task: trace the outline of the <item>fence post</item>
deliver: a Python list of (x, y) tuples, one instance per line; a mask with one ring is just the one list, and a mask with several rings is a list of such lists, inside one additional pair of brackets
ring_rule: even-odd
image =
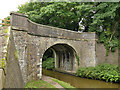
[(4, 19), (5, 20), (0, 19), (2, 21), (4, 21), (4, 23), (0, 23), (0, 25), (10, 26), (11, 25), (6, 23), (11, 21), (10, 20)]

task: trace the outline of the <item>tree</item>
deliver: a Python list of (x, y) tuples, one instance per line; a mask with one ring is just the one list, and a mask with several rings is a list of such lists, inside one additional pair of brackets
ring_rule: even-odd
[(119, 34), (120, 30), (120, 12), (119, 14), (120, 8), (120, 3), (100, 2), (90, 3), (92, 2), (87, 3), (73, 2), (63, 2), (65, 3), (59, 2), (38, 2), (40, 3), (34, 2), (30, 2), (32, 3), (27, 3), (24, 5), (19, 6), (19, 12), (29, 15), (29, 19), (30, 19), (35, 22), (38, 23), (46, 25), (68, 29), (76, 31), (78, 30), (81, 31), (81, 26), (83, 26), (84, 27), (82, 31), (89, 32), (96, 32), (99, 38), (98, 42), (104, 43), (104, 44), (106, 47), (107, 51), (115, 51), (116, 46), (117, 47), (120, 47), (118, 43)]
[(80, 16), (83, 18), (84, 18), (82, 22), (82, 23), (85, 27), (88, 33), (89, 32), (96, 32), (99, 38), (99, 41), (98, 42), (104, 43), (105, 47), (106, 45), (107, 52), (110, 51), (115, 51), (116, 46), (117, 47), (120, 47), (118, 41), (118, 40), (120, 33), (120, 12), (119, 14), (120, 8), (120, 3), (112, 3), (108, 2), (110, 3), (96, 3), (92, 4), (90, 3), (85, 3), (79, 6), (76, 6), (80, 12), (78, 13), (84, 14)]
[(32, 3), (26, 3), (25, 5), (19, 6), (19, 12), (27, 14), (31, 20), (37, 23), (43, 24), (45, 25), (49, 25), (51, 26), (63, 28), (72, 30), (76, 30), (76, 28), (78, 25), (78, 15), (77, 17), (75, 9), (74, 7), (78, 4), (76, 3), (60, 3), (62, 2), (56, 3), (58, 2), (54, 3), (55, 2), (47, 3), (42, 3), (44, 2), (38, 3), (34, 3), (30, 2)]

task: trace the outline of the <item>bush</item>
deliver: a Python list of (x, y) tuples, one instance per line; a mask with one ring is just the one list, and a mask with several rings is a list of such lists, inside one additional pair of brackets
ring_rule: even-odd
[(43, 66), (42, 64), (43, 68), (48, 69), (49, 69), (53, 70), (55, 67), (55, 65), (54, 58), (50, 57), (51, 58), (47, 58), (47, 59), (43, 61)]
[(95, 66), (97, 67), (88, 67), (84, 68), (86, 67), (79, 68), (76, 74), (76, 76), (78, 76), (88, 78), (94, 79), (103, 80), (107, 82), (120, 82), (120, 72), (118, 70), (118, 66), (117, 66), (110, 64), (101, 64), (99, 65)]

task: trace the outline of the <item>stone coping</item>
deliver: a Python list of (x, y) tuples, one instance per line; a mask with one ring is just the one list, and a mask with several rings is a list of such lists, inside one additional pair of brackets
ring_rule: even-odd
[(28, 15), (25, 15), (25, 14), (12, 11), (11, 10), (10, 15), (14, 14), (20, 16), (28, 18)]
[(70, 30), (60, 28), (56, 27), (54, 27), (46, 25), (39, 24), (32, 21), (28, 19), (28, 16), (24, 15), (26, 14), (22, 14), (17, 12), (12, 12), (10, 13), (11, 17), (11, 24), (12, 30), (22, 31), (26, 31), (27, 33), (32, 35), (45, 37), (56, 38), (62, 39), (75, 40), (88, 40), (86, 41), (91, 40), (97, 40), (96, 35), (96, 33), (94, 32), (78, 32)]
[[(79, 33), (94, 33), (95, 34), (97, 32), (78, 32), (66, 29), (55, 27), (46, 25), (40, 24), (34, 22), (29, 19), (28, 19), (28, 23), (29, 22), (38, 26), (46, 27), (49, 28), (54, 29), (58, 29), (69, 32), (77, 33), (81, 34)], [(24, 17), (28, 18), (28, 17), (28, 15), (25, 15), (25, 14), (12, 11), (11, 13), (10, 11), (10, 15), (12, 15), (12, 14)]]

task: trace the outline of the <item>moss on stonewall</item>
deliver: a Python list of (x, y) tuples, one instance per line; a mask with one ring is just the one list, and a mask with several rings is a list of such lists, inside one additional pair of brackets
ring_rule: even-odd
[(2, 31), (4, 31), (4, 33), (8, 33), (8, 28)]
[(19, 51), (15, 50), (14, 55), (15, 55), (15, 59), (18, 60), (18, 52)]
[(79, 67), (79, 57), (76, 53), (75, 55), (77, 60), (78, 65)]
[(2, 58), (0, 64), (0, 68), (4, 68), (5, 66), (5, 58)]

